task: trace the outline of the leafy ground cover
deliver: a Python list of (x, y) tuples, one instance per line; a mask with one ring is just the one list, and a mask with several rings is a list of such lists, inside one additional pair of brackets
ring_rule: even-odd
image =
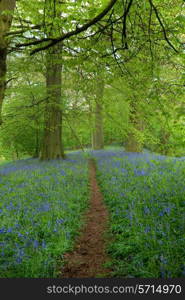
[(0, 168), (0, 216), (1, 220), (0, 225), (0, 277), (53, 277), (57, 275), (57, 261), (59, 258), (61, 265), (62, 255), (72, 247), (74, 239), (82, 223), (81, 214), (87, 206), (88, 192), (88, 171), (87, 160), (77, 153), (75, 154), (70, 154), (65, 161), (40, 162), (36, 159), (30, 159), (4, 164)]
[(181, 277), (185, 277), (185, 212), (184, 208), (185, 204), (185, 159), (170, 158), (163, 156), (146, 153), (142, 154), (127, 153), (120, 151), (100, 151), (90, 152), (97, 159), (98, 178), (105, 200), (110, 212), (110, 229), (113, 239), (107, 248), (112, 259), (111, 267), (114, 269), (113, 276), (128, 277), (151, 277), (158, 278), (163, 277), (167, 278)]

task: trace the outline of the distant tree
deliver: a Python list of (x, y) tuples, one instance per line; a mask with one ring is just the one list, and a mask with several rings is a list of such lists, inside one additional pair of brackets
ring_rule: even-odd
[(103, 123), (103, 106), (104, 86), (104, 79), (102, 74), (100, 72), (100, 75), (96, 77), (95, 78), (95, 89), (94, 93), (95, 98), (94, 109), (93, 116), (94, 114), (94, 122), (92, 140), (92, 146), (94, 150), (103, 149), (104, 147), (104, 142)]

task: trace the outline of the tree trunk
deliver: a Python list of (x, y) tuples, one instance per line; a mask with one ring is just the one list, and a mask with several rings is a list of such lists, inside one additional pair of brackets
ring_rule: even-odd
[(61, 99), (61, 74), (62, 70), (61, 57), (61, 46), (56, 46), (49, 49), (47, 54), (46, 71), (46, 78), (47, 98), (45, 108), (45, 117), (44, 134), (41, 149), (41, 160), (47, 160), (64, 158), (64, 154), (62, 142), (62, 111), (61, 104), (62, 106)]
[(6, 82), (6, 58), (7, 54), (5, 53), (7, 53), (6, 49), (4, 49), (0, 48), (0, 126), (2, 123), (2, 107), (5, 94)]
[(39, 158), (40, 145), (39, 144), (39, 134), (38, 123), (36, 120), (36, 124), (37, 128), (36, 126), (35, 137), (35, 149), (34, 153), (33, 158)]
[(160, 141), (160, 146), (161, 150), (160, 152), (164, 155), (168, 155), (169, 149), (169, 142), (170, 134), (169, 132), (165, 132), (165, 130), (162, 130)]
[[(0, 0), (0, 126), (2, 123), (2, 107), (5, 94), (6, 82), (6, 69), (7, 69), (6, 65), (7, 55), (8, 41), (6, 35), (9, 31), (11, 26), (12, 21), (12, 17), (15, 6), (15, 0)], [(8, 11), (8, 13), (5, 12)]]
[(143, 144), (141, 140), (137, 137), (137, 131), (142, 131), (143, 129), (143, 123), (140, 116), (138, 112), (137, 104), (132, 101), (131, 106), (131, 111), (130, 122), (132, 125), (132, 127), (127, 137), (126, 143), (125, 146), (125, 151), (128, 152), (142, 152), (143, 148)]
[(96, 83), (97, 85), (96, 95), (95, 104), (95, 111), (94, 122), (94, 126), (92, 134), (92, 147), (94, 150), (103, 149), (104, 147), (103, 125), (103, 101), (104, 85), (104, 81), (100, 78), (98, 78)]
[(128, 134), (127, 141), (125, 147), (125, 151), (128, 152), (142, 152), (143, 148), (143, 146), (137, 139), (134, 133), (135, 132), (131, 132)]
[(93, 132), (92, 141), (92, 145), (94, 150), (103, 149), (104, 145), (103, 128), (103, 122), (102, 109), (102, 105), (100, 103), (96, 103), (95, 118), (95, 127)]

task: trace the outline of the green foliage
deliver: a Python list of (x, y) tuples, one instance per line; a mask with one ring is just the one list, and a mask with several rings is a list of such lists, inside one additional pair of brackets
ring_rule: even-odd
[[(101, 78), (104, 82), (103, 113), (104, 140), (106, 145), (113, 142), (121, 144), (126, 143), (131, 133), (137, 142), (155, 152), (179, 156), (184, 154), (184, 54), (182, 44), (184, 18), (182, 13), (180, 0), (176, 0), (169, 5), (169, 1), (153, 1), (165, 28), (161, 26), (154, 9), (151, 10), (150, 2), (135, 1), (131, 6), (126, 21), (126, 37), (122, 33), (123, 24), (119, 22), (120, 12), (124, 11), (126, 3), (117, 2), (113, 10), (99, 24), (93, 26), (83, 33), (64, 42), (61, 48), (62, 78), (62, 96), (61, 107), (63, 114), (63, 144), (66, 149), (84, 148), (91, 145), (92, 135), (94, 128), (94, 110), (97, 94), (96, 88)], [(3, 110), (4, 123), (0, 134), (1, 154), (10, 159), (18, 151), (20, 157), (24, 155), (32, 155), (39, 152), (42, 145), (42, 141), (44, 122), (44, 110), (47, 94), (45, 81), (46, 63), (46, 52), (42, 52), (30, 57), (30, 49), (38, 46), (29, 46), (19, 52), (17, 47), (9, 56), (8, 65), (8, 80), (14, 78), (8, 84)], [(97, 15), (107, 5), (107, 1), (81, 1), (62, 3), (55, 1), (26, 1), (22, 0), (17, 3), (12, 30), (16, 32), (12, 37), (12, 47), (19, 43), (29, 40), (33, 41), (47, 37), (55, 38), (84, 24)], [(164, 28), (168, 39), (180, 52), (176, 54), (165, 38)], [(123, 49), (126, 43), (129, 49)]]

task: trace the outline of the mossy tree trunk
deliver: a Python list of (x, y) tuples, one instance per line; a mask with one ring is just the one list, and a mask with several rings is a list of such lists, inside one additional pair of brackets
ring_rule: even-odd
[(9, 32), (11, 25), (12, 21), (12, 17), (15, 6), (15, 0), (0, 0), (0, 126), (2, 123), (2, 107), (5, 94), (6, 84), (6, 79), (7, 63), (6, 65), (7, 57), (7, 52), (8, 44), (7, 33)]
[(61, 75), (62, 71), (61, 54), (61, 46), (56, 46), (49, 49), (47, 54), (46, 69), (46, 78), (47, 98), (45, 106), (45, 115), (44, 134), (41, 147), (41, 157), (40, 155), (41, 160), (47, 160), (64, 158), (64, 152), (62, 142), (62, 112), (61, 89), (62, 80)]

